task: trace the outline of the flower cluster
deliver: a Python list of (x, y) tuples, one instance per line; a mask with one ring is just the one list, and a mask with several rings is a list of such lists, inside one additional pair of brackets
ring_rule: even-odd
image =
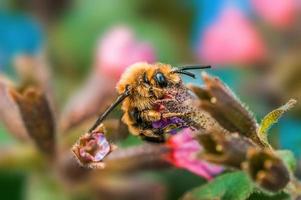
[(218, 79), (203, 73), (203, 77), (205, 84), (203, 87), (191, 86), (191, 88), (200, 99), (200, 108), (206, 111), (216, 119), (219, 124), (225, 128), (225, 131), (215, 130), (214, 128), (206, 130), (198, 130), (197, 137), (203, 148), (199, 155), (203, 159), (223, 166), (246, 171), (256, 184), (263, 189), (271, 192), (277, 192), (286, 188), (292, 180), (291, 177), (292, 172), (280, 155), (278, 151), (271, 146), (267, 138), (267, 131), (284, 113), (296, 104), (296, 100), (291, 99), (288, 103), (271, 112), (262, 120), (261, 124), (257, 123), (253, 116), (238, 99), (229, 88)]

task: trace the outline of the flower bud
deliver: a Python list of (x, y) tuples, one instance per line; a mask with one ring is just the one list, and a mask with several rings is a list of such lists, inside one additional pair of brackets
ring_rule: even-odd
[(255, 146), (252, 141), (236, 133), (227, 135), (219, 132), (213, 132), (203, 133), (198, 135), (199, 141), (204, 149), (204, 151), (200, 155), (201, 158), (210, 162), (230, 167), (235, 168), (240, 168), (242, 163), (246, 160), (247, 152), (248, 149)]
[(234, 132), (238, 133), (243, 136), (251, 139), (255, 143), (260, 146), (264, 146), (257, 134), (257, 129), (258, 125), (255, 119), (252, 114), (225, 84), (217, 78), (210, 76), (205, 73), (201, 74), (205, 84), (203, 87), (194, 86), (194, 85), (189, 86), (192, 91), (198, 96), (199, 100), (199, 107), (207, 112), (225, 129), (230, 132)]
[(90, 168), (99, 168), (101, 169), (105, 167), (105, 165), (102, 161), (113, 149), (114, 148), (107, 140), (105, 136), (105, 132), (104, 128), (101, 124), (100, 127), (99, 127), (91, 133), (87, 133), (80, 137), (78, 141), (72, 148), (72, 150), (77, 159), (82, 166)]
[(249, 149), (247, 157), (247, 162), (245, 166), (251, 177), (258, 185), (267, 190), (273, 192), (277, 192), (285, 188), (290, 180), (290, 178), (288, 170), (280, 158), (279, 158), (273, 153), (269, 149), (259, 151), (255, 149)]

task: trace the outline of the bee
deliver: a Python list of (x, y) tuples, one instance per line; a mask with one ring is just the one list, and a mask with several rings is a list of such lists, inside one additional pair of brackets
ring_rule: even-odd
[(201, 69), (210, 68), (210, 66), (192, 66), (172, 67), (171, 65), (159, 63), (154, 64), (142, 63), (136, 63), (128, 68), (122, 75), (116, 87), (117, 91), (119, 95), (115, 102), (100, 116), (90, 130), (91, 133), (106, 117), (117, 105), (122, 104), (121, 108), (123, 112), (122, 120), (128, 127), (130, 132), (134, 135), (138, 135), (148, 141), (161, 143), (165, 141), (167, 133), (173, 134), (178, 130), (185, 127), (190, 127), (199, 128), (204, 126), (204, 121), (207, 121), (208, 116), (202, 112), (195, 112), (196, 108), (192, 106), (194, 97), (190, 90), (185, 86), (181, 78), (180, 74), (186, 75), (194, 79), (196, 75), (186, 70), (197, 69)]

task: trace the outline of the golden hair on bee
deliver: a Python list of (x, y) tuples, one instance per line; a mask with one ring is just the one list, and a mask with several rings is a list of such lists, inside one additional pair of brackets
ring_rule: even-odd
[(193, 78), (196, 76), (192, 73), (185, 70), (209, 68), (211, 66), (193, 66), (173, 67), (168, 64), (159, 63), (153, 64), (142, 62), (131, 65), (127, 69), (122, 75), (116, 87), (119, 96), (115, 102), (100, 116), (90, 131), (92, 131), (118, 104), (123, 103), (121, 108), (124, 113), (122, 119), (123, 122), (128, 125), (130, 132), (135, 135), (139, 135), (145, 137), (150, 137), (159, 139), (159, 141), (164, 141), (164, 132), (171, 127), (167, 127), (164, 131), (162, 128), (153, 128), (157, 126), (153, 124), (161, 120), (178, 119), (176, 124), (172, 121), (172, 127), (186, 126), (183, 119), (187, 113), (183, 112), (185, 108), (178, 105), (183, 104), (185, 99), (189, 99), (190, 95), (187, 88), (185, 87), (179, 74), (187, 75)]
[[(179, 75), (173, 72), (173, 69), (171, 65), (167, 64), (158, 63), (154, 64), (149, 64), (144, 62), (140, 62), (132, 65), (126, 69), (126, 70), (122, 75), (116, 87), (119, 94), (123, 93), (124, 92), (127, 85), (131, 85), (132, 94), (134, 95), (138, 95), (146, 97), (150, 96), (148, 91), (144, 91), (148, 86), (148, 85), (160, 87), (156, 81), (155, 78), (156, 73), (161, 73), (164, 77), (168, 81), (173, 84), (175, 84), (182, 80), (181, 79)], [(156, 91), (154, 91), (154, 92), (156, 96)]]
[(117, 90), (120, 95), (127, 89), (132, 93), (122, 103), (121, 109), (123, 110), (124, 114), (122, 118), (122, 121), (129, 126), (130, 131), (135, 135), (140, 135), (141, 126), (146, 127), (149, 125), (148, 122), (160, 120), (161, 116), (161, 113), (153, 108), (156, 100), (163, 98), (166, 93), (166, 88), (169, 88), (177, 84), (181, 83), (181, 78), (178, 74), (173, 72), (173, 69), (171, 65), (158, 63), (156, 64), (140, 63), (136, 63), (128, 68), (121, 77), (120, 81), (117, 84)]

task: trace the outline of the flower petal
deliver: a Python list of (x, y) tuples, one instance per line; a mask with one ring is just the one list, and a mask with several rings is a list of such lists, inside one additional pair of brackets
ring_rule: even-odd
[(172, 150), (169, 156), (168, 161), (177, 167), (183, 168), (188, 170), (208, 180), (212, 179), (213, 175), (220, 173), (223, 169), (223, 168), (206, 162), (198, 158), (198, 154), (202, 151), (202, 148), (198, 142), (195, 138), (193, 133), (191, 129), (186, 128), (176, 135), (170, 137), (167, 142), (167, 146)]
[(80, 137), (78, 141), (72, 148), (72, 150), (77, 159), (81, 165), (86, 167), (93, 168), (104, 168), (104, 163), (102, 162), (105, 157), (112, 151), (112, 146), (107, 140), (104, 134), (105, 132), (104, 128), (101, 124), (101, 126), (91, 133), (87, 133)]

